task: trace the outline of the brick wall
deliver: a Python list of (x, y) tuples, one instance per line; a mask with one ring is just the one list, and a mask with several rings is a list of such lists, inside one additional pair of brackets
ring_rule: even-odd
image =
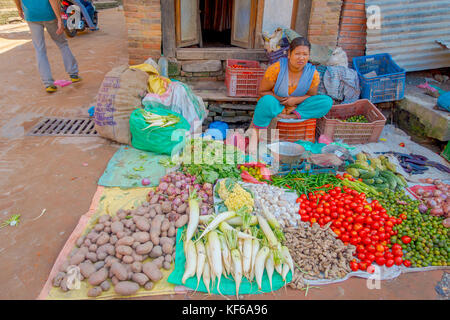
[(149, 57), (156, 59), (160, 57), (161, 53), (162, 32), (161, 27), (161, 15), (160, 0), (123, 0), (123, 6), (128, 36), (128, 45), (129, 61), (130, 65), (143, 63)]
[(310, 42), (319, 45), (336, 46), (337, 44), (340, 16), (342, 4), (342, 0), (312, 0), (311, 11), (308, 32), (308, 38)]
[(352, 63), (352, 58), (358, 56), (365, 56), (366, 32), (366, 23), (365, 0), (345, 0), (342, 9), (339, 33), (338, 45), (343, 48), (346, 52), (350, 63)]

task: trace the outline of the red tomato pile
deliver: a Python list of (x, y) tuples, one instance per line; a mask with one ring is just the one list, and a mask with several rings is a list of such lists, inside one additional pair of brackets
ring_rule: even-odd
[(373, 262), (390, 267), (395, 264), (409, 266), (411, 262), (407, 260), (403, 261), (403, 253), (400, 245), (394, 244), (390, 250), (387, 245), (390, 241), (390, 237), (399, 233), (393, 230), (394, 225), (402, 223), (403, 219), (389, 216), (376, 199), (369, 204), (366, 199), (366, 195), (346, 187), (335, 187), (326, 193), (322, 191), (308, 194), (308, 198), (304, 193), (296, 200), (300, 205), (299, 213), (302, 221), (314, 223), (315, 221), (322, 227), (331, 221), (331, 228), (346, 245), (351, 244), (357, 246), (355, 255), (359, 260), (354, 259), (349, 265), (353, 271), (361, 270), (370, 272), (374, 271), (373, 267), (368, 268)]

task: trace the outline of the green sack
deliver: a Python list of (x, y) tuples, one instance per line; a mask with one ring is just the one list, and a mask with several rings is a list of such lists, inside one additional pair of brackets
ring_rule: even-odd
[[(167, 282), (178, 285), (182, 285), (182, 279), (185, 269), (186, 258), (184, 252), (184, 243), (181, 236), (186, 228), (186, 226), (177, 230), (175, 261), (175, 269), (169, 276)], [(264, 270), (262, 281), (261, 292), (258, 288), (256, 281), (250, 283), (244, 276), (242, 279), (238, 294), (255, 294), (271, 292), (270, 285), (266, 270)], [(222, 275), (220, 282), (220, 292), (224, 295), (236, 295), (235, 281), (230, 274), (229, 280)], [(292, 273), (290, 270), (286, 277), (286, 284), (282, 279), (281, 275), (274, 271), (272, 279), (272, 289), (275, 291), (280, 289), (291, 282), (292, 278)], [(206, 293), (208, 292), (201, 277), (198, 289), (197, 286), (197, 278), (195, 274), (193, 277), (187, 279), (184, 285), (185, 286), (191, 289)], [(214, 287), (210, 282), (210, 292), (214, 294), (219, 294), (217, 287), (218, 282), (217, 278)]]
[(150, 125), (145, 120), (142, 113), (143, 109), (137, 109), (133, 111), (130, 117), (130, 121), (131, 143), (134, 148), (159, 154), (172, 155), (172, 152), (176, 153), (184, 147), (185, 133), (190, 130), (190, 125), (183, 116), (175, 112), (161, 108), (146, 108), (145, 110), (153, 112), (159, 115), (175, 115), (179, 117), (180, 121), (174, 125), (166, 127), (152, 127), (144, 129)]

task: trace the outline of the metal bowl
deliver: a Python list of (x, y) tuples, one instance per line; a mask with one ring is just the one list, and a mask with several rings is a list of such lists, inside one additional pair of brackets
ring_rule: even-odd
[(279, 141), (270, 144), (267, 146), (275, 160), (276, 158), (279, 162), (284, 163), (291, 164), (295, 163), (300, 164), (303, 160), (301, 157), (305, 151), (304, 147), (298, 144), (290, 142), (284, 141)]

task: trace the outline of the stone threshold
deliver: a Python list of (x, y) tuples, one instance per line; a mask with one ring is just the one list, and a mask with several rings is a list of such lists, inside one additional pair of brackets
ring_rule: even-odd
[(179, 60), (217, 60), (238, 59), (247, 60), (268, 61), (266, 53), (264, 49), (245, 49), (234, 47), (230, 47), (228, 48), (178, 48), (176, 51), (176, 58)]
[(206, 102), (245, 102), (256, 103), (259, 98), (253, 97), (231, 97), (227, 95), (226, 85), (224, 81), (204, 81), (198, 80), (196, 81), (192, 80), (188, 80), (187, 83), (193, 90), (195, 94), (199, 96)]

